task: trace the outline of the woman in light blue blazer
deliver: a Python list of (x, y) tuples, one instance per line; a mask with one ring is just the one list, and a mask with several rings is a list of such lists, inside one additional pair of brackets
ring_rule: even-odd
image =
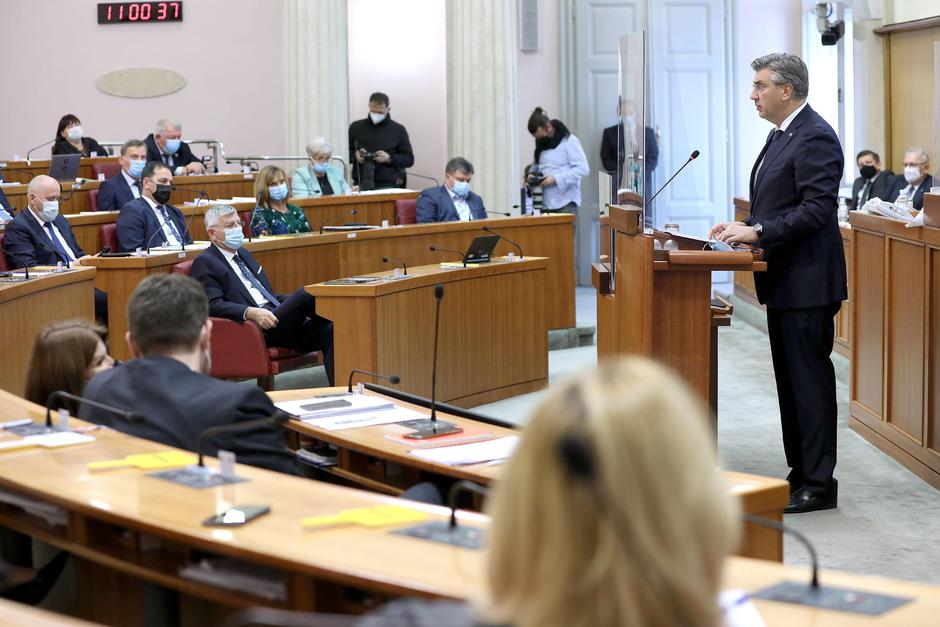
[(301, 198), (348, 194), (352, 191), (345, 179), (341, 170), (331, 164), (333, 148), (324, 138), (317, 138), (307, 145), (307, 151), (309, 158), (309, 164), (296, 169), (292, 174), (291, 181), (291, 188), (295, 199)]

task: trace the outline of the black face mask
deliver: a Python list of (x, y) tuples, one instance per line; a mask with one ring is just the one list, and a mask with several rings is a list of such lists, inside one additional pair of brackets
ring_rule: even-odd
[(860, 168), (860, 173), (862, 177), (869, 180), (873, 178), (877, 174), (877, 170), (875, 166), (871, 165), (865, 165)]
[(157, 203), (162, 205), (167, 203), (171, 197), (172, 185), (168, 184), (156, 184), (156, 190), (153, 194), (153, 198)]

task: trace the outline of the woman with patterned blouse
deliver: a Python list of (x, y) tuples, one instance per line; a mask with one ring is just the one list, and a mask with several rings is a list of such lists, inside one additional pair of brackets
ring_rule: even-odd
[(312, 232), (302, 208), (288, 203), (288, 189), (285, 172), (281, 168), (269, 165), (263, 168), (256, 177), (254, 193), (258, 203), (253, 212), (250, 227), (254, 236), (267, 235), (281, 235)]

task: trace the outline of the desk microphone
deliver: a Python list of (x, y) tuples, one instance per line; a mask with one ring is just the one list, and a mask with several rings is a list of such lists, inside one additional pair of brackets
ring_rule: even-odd
[(750, 514), (742, 514), (742, 519), (747, 522), (767, 528), (790, 534), (806, 547), (810, 557), (811, 567), (811, 577), (810, 588), (814, 590), (819, 589), (818, 570), (818, 561), (817, 554), (814, 547), (805, 535), (789, 525), (763, 517), (757, 516)]
[(663, 185), (646, 203), (644, 207), (648, 207), (653, 200), (660, 194), (681, 171), (701, 154), (699, 150), (694, 150), (688, 159)]
[(62, 202), (69, 200), (73, 194), (77, 191), (86, 183), (92, 181), (92, 179), (80, 178), (76, 178), (72, 184), (70, 190), (61, 198)]
[(448, 491), (447, 504), (451, 511), (449, 527), (452, 530), (457, 528), (457, 519), (456, 515), (457, 507), (457, 498), (462, 493), (472, 493), (484, 497), (488, 497), (490, 490), (486, 487), (468, 480), (460, 480), (453, 483)]
[(347, 392), (352, 394), (352, 384), (354, 375), (358, 373), (389, 381), (391, 384), (396, 385), (400, 383), (400, 377), (396, 375), (385, 375), (361, 369), (351, 369), (348, 380), (348, 387)]
[[(346, 222), (346, 226), (366, 226), (366, 223), (362, 222)], [(358, 210), (352, 209), (347, 213), (354, 218), (358, 214)]]
[(27, 165), (31, 165), (30, 158), (30, 154), (34, 151), (38, 149), (53, 143), (57, 140), (57, 138), (43, 143), (28, 150), (26, 156)]
[(240, 422), (230, 423), (209, 427), (202, 431), (198, 437), (197, 442), (198, 466), (204, 467), (204, 449), (207, 438), (223, 433), (270, 425), (279, 426), (283, 424), (291, 418), (291, 416), (279, 410), (275, 415), (268, 417)]
[(16, 254), (9, 252), (6, 248), (0, 247), (0, 252), (8, 256), (13, 258), (23, 265), (21, 266), (24, 270), (25, 273), (23, 281), (30, 279), (29, 275), (27, 262), (23, 258)]
[[(161, 219), (157, 230), (153, 233), (151, 235), (146, 244), (146, 253), (149, 254), (152, 242), (154, 238), (157, 234), (163, 234), (163, 228), (167, 223), (170, 219), (170, 212), (168, 208), (166, 211), (166, 219)], [(164, 241), (167, 241), (164, 234)], [(180, 239), (183, 239), (182, 235)], [(162, 205), (165, 207), (167, 205)]]
[[(402, 273), (403, 276), (408, 276), (406, 262), (403, 260), (390, 258), (388, 257), (383, 257), (382, 260), (383, 263), (391, 263), (394, 265), (401, 265), (403, 270)], [(443, 290), (443, 286), (439, 286), (442, 290)]]
[(466, 257), (465, 253), (454, 249), (449, 249), (432, 246), (428, 247), (431, 252), (441, 252), (452, 253), (460, 255), (463, 263), (463, 267), (467, 268)]
[(209, 201), (208, 196), (204, 190), (200, 190), (194, 204), (193, 209), (188, 219), (184, 225), (185, 230), (181, 237), (181, 250), (185, 252), (186, 241), (187, 237), (192, 241), (194, 241), (190, 234), (190, 227), (192, 226), (192, 222), (199, 206), (199, 200), (204, 199), (208, 205)]
[(523, 251), (521, 246), (516, 242), (507, 238), (494, 230), (488, 226), (483, 226), (481, 229), (492, 234), (504, 240), (518, 249), (519, 253), (519, 258), (524, 259)]
[[(66, 392), (62, 390), (55, 390), (48, 396), (46, 404), (46, 427), (51, 428), (52, 424), (51, 411), (56, 400), (71, 400), (75, 402), (99, 409), (105, 410), (113, 415), (123, 418), (126, 422), (134, 424), (139, 424), (146, 421), (142, 415), (129, 411), (121, 409)], [(56, 409), (62, 408), (60, 404)]]
[(427, 180), (433, 181), (437, 186), (441, 186), (441, 184), (436, 178), (420, 174), (415, 173), (407, 170), (405, 170), (405, 174), (408, 175), (413, 176)]
[[(508, 217), (512, 217), (513, 214), (509, 212), (503, 212), (486, 209), (486, 211), (487, 215), (492, 214), (500, 215)], [(512, 208), (518, 208), (518, 205), (513, 205)]]

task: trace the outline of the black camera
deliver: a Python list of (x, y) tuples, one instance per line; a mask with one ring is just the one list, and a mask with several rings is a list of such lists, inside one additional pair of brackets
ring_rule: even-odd
[(375, 160), (376, 158), (376, 153), (371, 151), (367, 151), (365, 149), (362, 153), (362, 156), (364, 160)]
[(527, 187), (539, 187), (546, 178), (543, 174), (533, 173), (528, 176), (526, 183)]

